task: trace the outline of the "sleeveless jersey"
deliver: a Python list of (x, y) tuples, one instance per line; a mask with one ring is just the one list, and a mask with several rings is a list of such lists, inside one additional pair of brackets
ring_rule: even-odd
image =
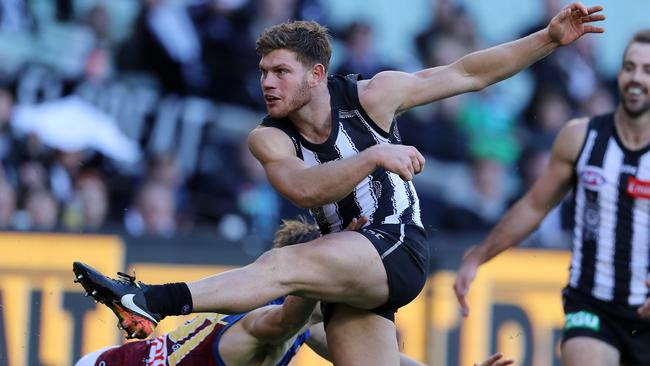
[(592, 118), (589, 123), (587, 135), (576, 164), (574, 194), (575, 218), (573, 252), (570, 270), (569, 287), (600, 300), (637, 307), (647, 299), (648, 291), (645, 282), (649, 272), (650, 244), (650, 146), (634, 152), (626, 149), (616, 131), (613, 113)]
[[(275, 127), (285, 132), (293, 141), (297, 156), (310, 166), (314, 166), (351, 157), (373, 145), (382, 144), (401, 144), (401, 138), (396, 125), (393, 121), (389, 134), (381, 129), (368, 115), (359, 102), (357, 87), (358, 75), (329, 76), (328, 87), (331, 98), (332, 126), (329, 138), (323, 144), (315, 144), (308, 141), (296, 130), (288, 118), (274, 119), (268, 116), (262, 121), (262, 126)], [(396, 174), (381, 169), (377, 169), (360, 182), (351, 193), (339, 201), (309, 210), (324, 234), (340, 231), (348, 225), (352, 219), (363, 215), (369, 218), (369, 224), (410, 224), (423, 227), (420, 215), (419, 201), (412, 182), (405, 182)]]
[[(219, 341), (222, 335), (227, 329), (245, 316), (245, 314), (226, 315), (210, 313), (198, 315), (170, 333), (151, 340), (130, 342), (120, 347), (108, 350), (100, 355), (95, 362), (95, 366), (227, 366), (222, 359), (218, 349)], [(300, 347), (309, 337), (309, 330), (298, 335), (278, 362), (276, 366), (287, 366)]]

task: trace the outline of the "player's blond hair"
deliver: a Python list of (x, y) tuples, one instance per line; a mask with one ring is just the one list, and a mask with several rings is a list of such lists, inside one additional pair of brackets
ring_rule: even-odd
[(273, 247), (278, 248), (289, 245), (304, 243), (316, 239), (321, 235), (317, 225), (309, 223), (302, 215), (296, 219), (290, 220), (282, 220), (280, 227), (276, 232), (273, 242)]

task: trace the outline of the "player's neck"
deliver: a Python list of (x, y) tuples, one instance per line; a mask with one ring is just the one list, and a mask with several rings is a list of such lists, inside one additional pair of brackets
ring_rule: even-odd
[(326, 141), (331, 133), (332, 125), (330, 99), (329, 91), (325, 83), (324, 87), (315, 88), (312, 92), (312, 96), (310, 102), (298, 110), (292, 113), (289, 118), (300, 133), (309, 141), (313, 143), (322, 143)]
[(615, 114), (615, 125), (619, 136), (626, 148), (633, 150), (637, 150), (645, 147), (650, 144), (650, 113), (646, 112), (640, 116), (636, 117), (631, 116), (619, 105)]

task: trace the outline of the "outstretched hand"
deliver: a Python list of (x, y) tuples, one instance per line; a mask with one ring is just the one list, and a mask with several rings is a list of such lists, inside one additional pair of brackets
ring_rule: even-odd
[(476, 276), (479, 264), (472, 258), (468, 255), (466, 255), (456, 275), (456, 278), (453, 287), (454, 291), (460, 306), (463, 317), (467, 317), (469, 314), (469, 305), (467, 299), (467, 295), (469, 291), (471, 284)]
[(502, 359), (503, 355), (500, 353), (496, 353), (484, 361), (479, 364), (480, 363), (475, 363), (474, 366), (504, 366), (513, 364), (515, 362), (511, 359)]
[(562, 46), (572, 43), (586, 33), (604, 33), (604, 28), (590, 24), (591, 23), (601, 21), (605, 19), (605, 14), (597, 14), (603, 10), (602, 6), (587, 7), (579, 1), (566, 6), (556, 15), (551, 20), (547, 28), (548, 34), (551, 40)]

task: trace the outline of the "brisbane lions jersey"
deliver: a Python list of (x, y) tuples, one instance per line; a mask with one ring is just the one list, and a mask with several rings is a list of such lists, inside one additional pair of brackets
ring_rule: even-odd
[[(206, 313), (197, 316), (173, 331), (157, 338), (149, 340), (131, 342), (119, 347), (107, 350), (98, 357), (93, 365), (100, 366), (227, 366), (219, 353), (219, 342), (222, 335), (227, 329), (245, 316), (246, 314), (225, 315), (212, 313)], [(286, 366), (299, 348), (309, 338), (309, 330), (296, 336), (287, 347), (285, 352), (274, 366)]]

